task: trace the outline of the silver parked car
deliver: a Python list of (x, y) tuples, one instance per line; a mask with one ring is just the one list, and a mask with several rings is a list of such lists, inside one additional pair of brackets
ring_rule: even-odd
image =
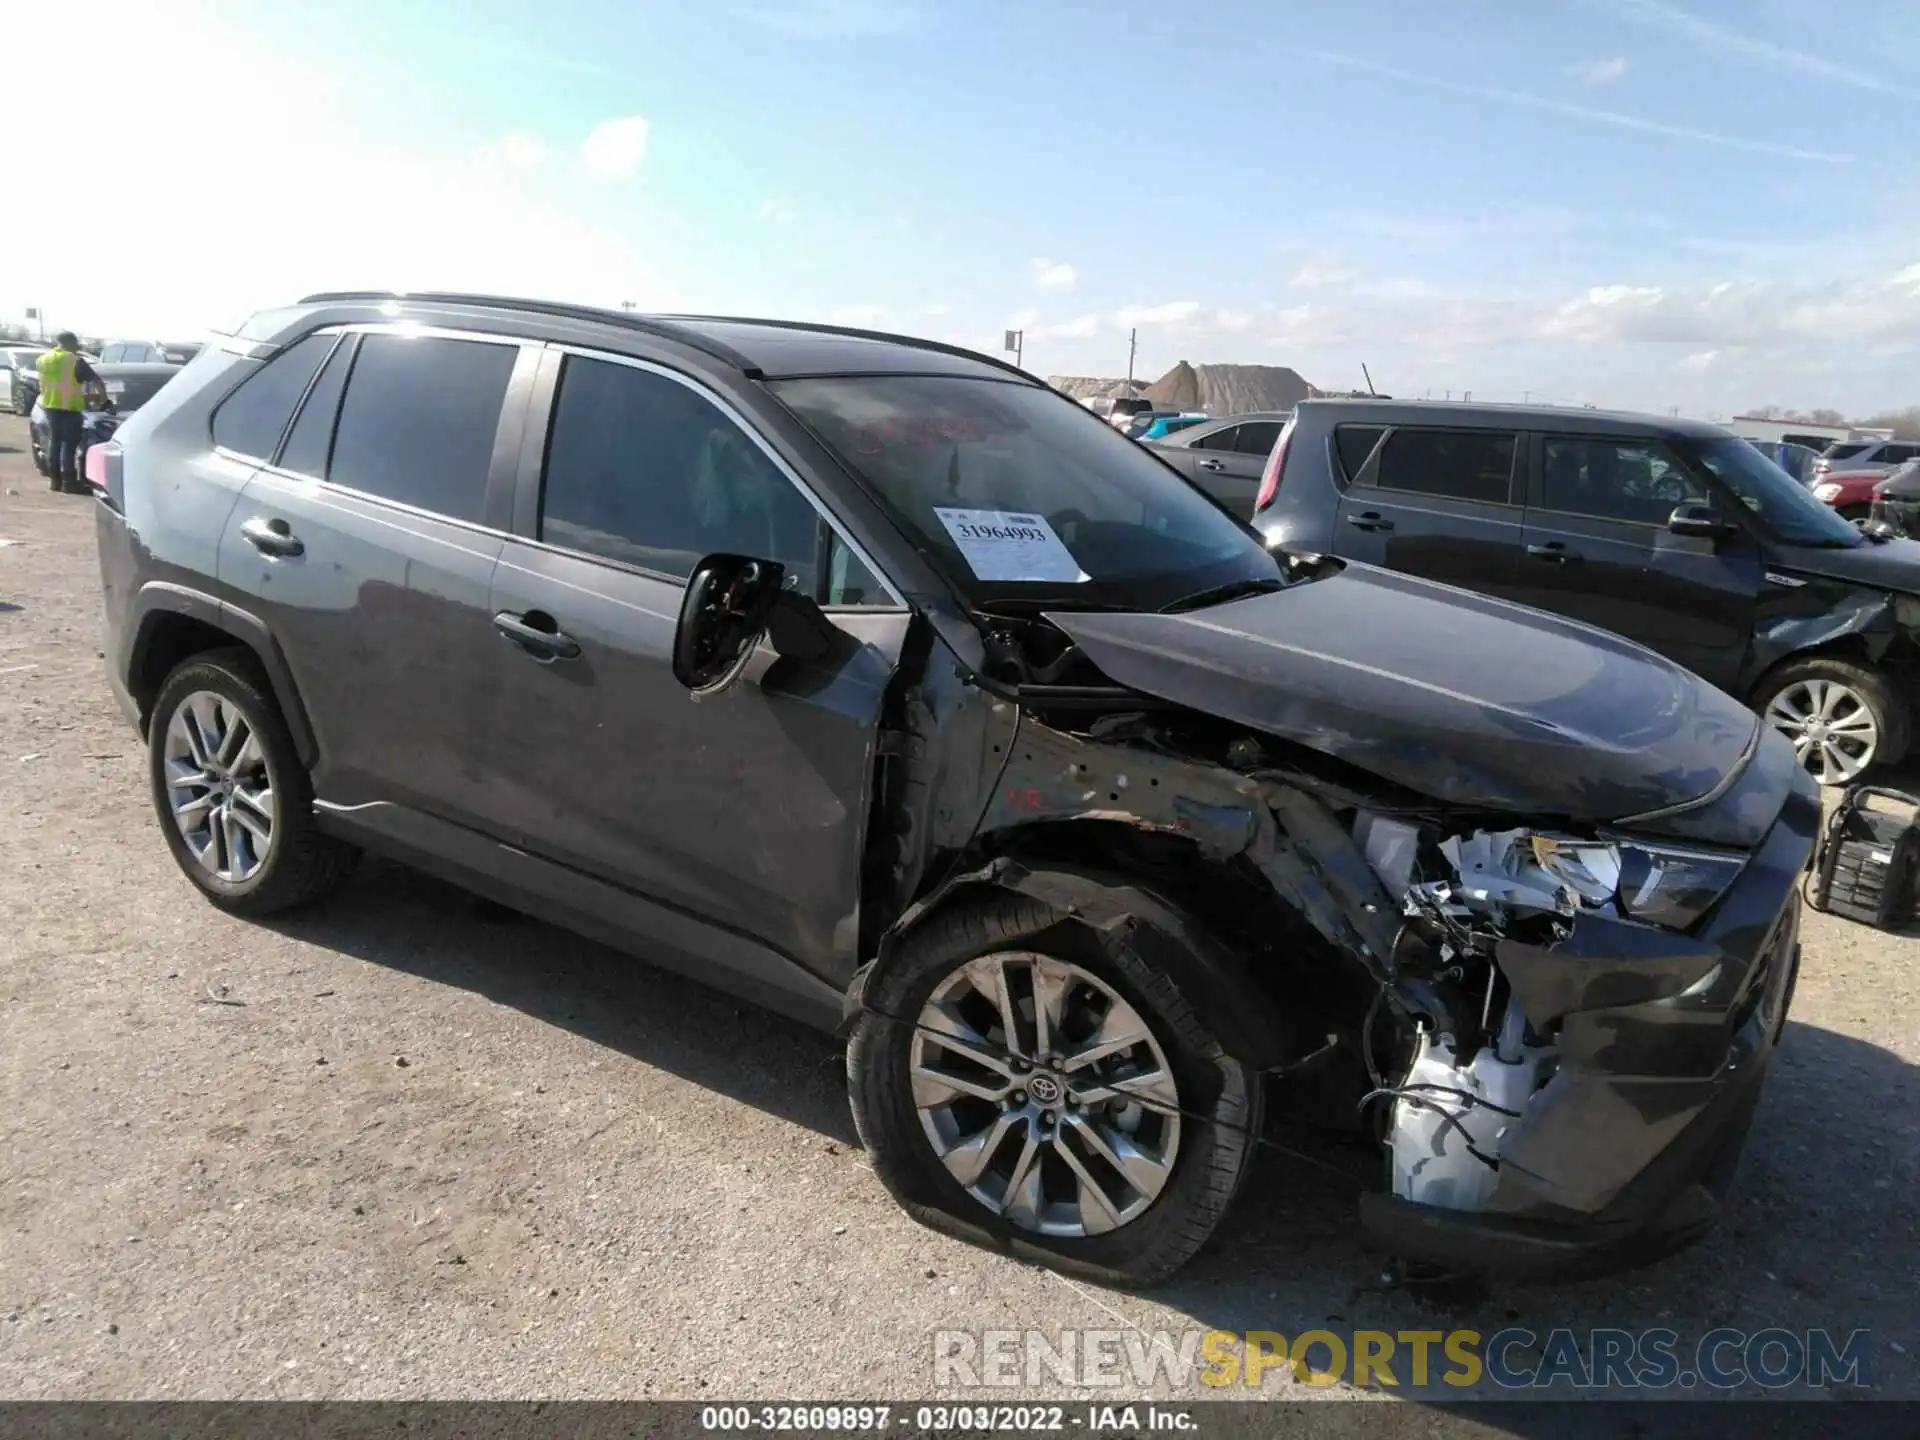
[(0, 347), (0, 403), (16, 413), (27, 414), (32, 408), (38, 387), (37, 361), (46, 350), (46, 346), (27, 344)]
[(1251, 517), (1254, 499), (1269, 457), (1292, 413), (1281, 411), (1234, 415), (1192, 426), (1147, 444), (1156, 453), (1212, 497), (1243, 518)]
[(1827, 448), (1813, 465), (1809, 484), (1816, 484), (1832, 473), (1889, 472), (1905, 462), (1920, 457), (1920, 442), (1909, 440), (1835, 442)]

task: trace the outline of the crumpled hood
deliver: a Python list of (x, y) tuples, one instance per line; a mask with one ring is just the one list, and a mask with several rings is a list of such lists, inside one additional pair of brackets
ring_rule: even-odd
[(1738, 701), (1657, 655), (1612, 634), (1515, 605), (1351, 562), (1341, 572), (1282, 591), (1183, 614), (1053, 612), (1048, 615), (1109, 678), (1132, 689), (1311, 747), (1442, 801), (1540, 816), (1597, 822), (1614, 821), (1703, 797), (1740, 766), (1752, 748), (1758, 718)]

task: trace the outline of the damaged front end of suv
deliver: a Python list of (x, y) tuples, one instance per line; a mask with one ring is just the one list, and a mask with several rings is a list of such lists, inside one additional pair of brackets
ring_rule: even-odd
[[(1798, 889), (1818, 820), (1817, 793), (1782, 742), (1735, 702), (1634, 646), (1542, 615), (1360, 567), (1306, 561), (1286, 589), (1178, 614), (1055, 613), (1008, 621), (989, 634), (990, 694), (930, 664), (895, 737), (875, 892), (918, 896), (881, 939), (875, 970), (921, 929), (985, 891), (1021, 897), (1049, 923), (1128, 943), (1170, 978), (1230, 1054), (1267, 1078), (1272, 1104), (1308, 1125), (1369, 1127), (1383, 1155), (1379, 1186), (1359, 1206), (1367, 1232), (1387, 1252), (1449, 1271), (1563, 1279), (1642, 1264), (1700, 1237), (1717, 1218), (1787, 1006), (1798, 960)], [(948, 854), (952, 871), (931, 885), (914, 857)], [(953, 762), (956, 747), (981, 749), (979, 770)]]
[(1642, 647), (1595, 628), (1381, 568), (1273, 550), (1145, 453), (1037, 386), (910, 375), (781, 381), (770, 388), (869, 498), (908, 547), (885, 552), (914, 621), (882, 715), (861, 882), (859, 969), (846, 997), (853, 1115), (878, 1176), (916, 1216), (1038, 1258), (1127, 1282), (1159, 1278), (1195, 1252), (1243, 1183), (1265, 1103), (1299, 1123), (1372, 1133), (1383, 1159), (1361, 1218), (1383, 1249), (1448, 1269), (1548, 1277), (1627, 1266), (1698, 1236), (1712, 1220), (1738, 1155), (1797, 966), (1797, 887), (1817, 830), (1817, 792), (1784, 741), (1737, 701)]

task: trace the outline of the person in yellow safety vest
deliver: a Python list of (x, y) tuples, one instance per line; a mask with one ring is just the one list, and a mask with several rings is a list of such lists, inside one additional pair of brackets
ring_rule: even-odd
[(96, 372), (78, 352), (78, 339), (72, 332), (61, 332), (55, 339), (55, 348), (42, 355), (37, 363), (40, 384), (38, 401), (48, 420), (47, 469), (52, 488), (57, 491), (81, 491), (82, 486), (77, 472), (77, 455), (83, 429), (83, 413), (90, 393), (98, 397), (105, 389)]

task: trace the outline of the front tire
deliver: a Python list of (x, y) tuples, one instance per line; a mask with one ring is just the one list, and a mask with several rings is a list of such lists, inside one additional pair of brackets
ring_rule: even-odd
[(183, 872), (216, 906), (236, 914), (260, 917), (312, 901), (335, 887), (351, 867), (357, 851), (320, 831), (313, 813), (311, 783), (264, 678), (248, 651), (235, 648), (194, 656), (177, 667), (159, 690), (149, 724), (150, 783), (154, 806), (170, 849)]
[(1825, 655), (1788, 663), (1769, 675), (1756, 692), (1753, 704), (1765, 722), (1792, 742), (1800, 762), (1822, 785), (1842, 786), (1854, 783), (1872, 767), (1895, 764), (1908, 752), (1911, 730), (1911, 707), (1883, 674), (1854, 663)]
[(937, 1230), (1109, 1283), (1141, 1286), (1167, 1277), (1195, 1255), (1224, 1217), (1245, 1175), (1260, 1122), (1260, 1076), (1225, 1053), (1167, 976), (1148, 965), (1126, 939), (1069, 935), (1055, 911), (1033, 900), (995, 892), (932, 917), (871, 980), (848, 1050), (849, 1088), (856, 1128), (881, 1181), (911, 1215)]

